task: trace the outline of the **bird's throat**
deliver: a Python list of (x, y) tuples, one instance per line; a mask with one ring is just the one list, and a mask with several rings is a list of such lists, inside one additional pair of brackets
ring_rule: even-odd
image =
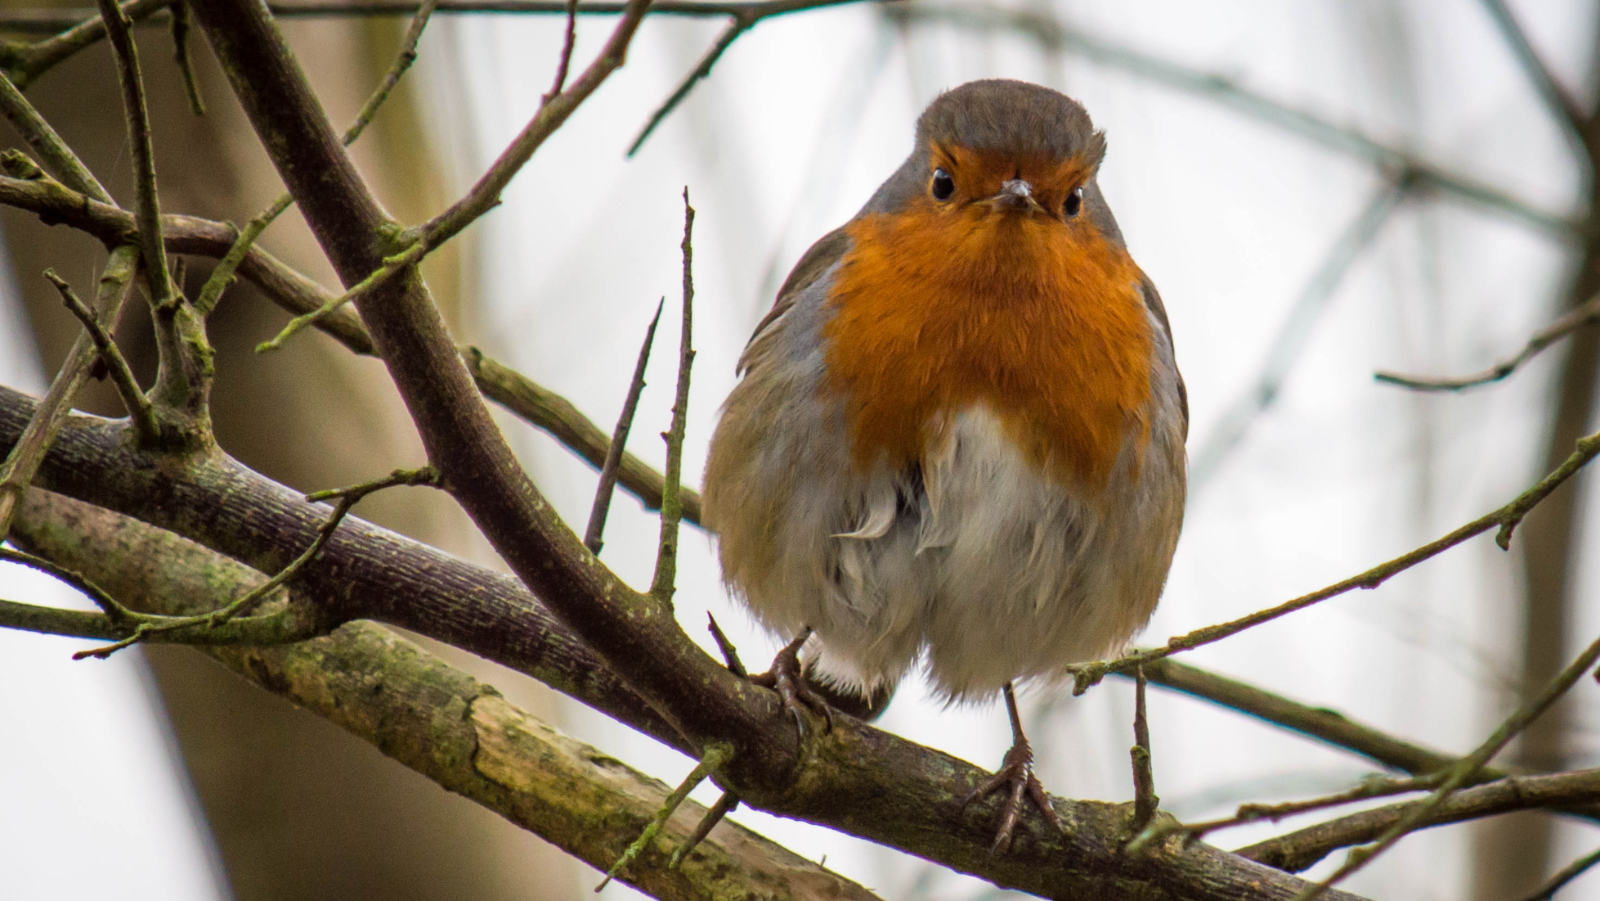
[(846, 400), (856, 465), (867, 469), (883, 461), (898, 466), (920, 461), (942, 426), (960, 411), (981, 403), (995, 412), (1024, 456), (1053, 480), (1084, 487), (1102, 487), (1129, 438), (1148, 435), (1142, 414), (1150, 395), (1152, 325), (1139, 287), (1141, 274), (1123, 249), (1106, 241), (1092, 226), (974, 204), (962, 210), (916, 206), (898, 213), (864, 216), (846, 228), (852, 242), (829, 292), (833, 315), (824, 328), (830, 388)]

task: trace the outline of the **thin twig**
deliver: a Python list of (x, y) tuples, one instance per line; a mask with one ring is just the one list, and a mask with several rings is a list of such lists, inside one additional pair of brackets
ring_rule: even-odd
[(396, 57), (380, 83), (369, 96), (355, 118), (342, 135), (342, 144), (347, 147), (354, 143), (365, 130), (418, 57), (417, 49), (426, 27), (439, 4), (439, 0), (425, 0), (418, 7), (409, 24)]
[[(279, 2), (267, 4), (274, 18), (368, 18), (410, 16), (422, 5), (418, 0), (356, 0), (352, 2)], [(32, 9), (0, 9), (0, 31), (54, 36), (68, 29), (92, 28), (95, 41), (104, 34), (96, 11), (85, 9), (39, 7)], [(687, 18), (718, 18), (776, 7), (797, 6), (792, 0), (662, 0), (652, 6), (651, 15)], [(441, 0), (439, 12), (453, 14), (566, 15), (568, 0)], [(166, 7), (176, 0), (140, 0), (122, 7), (136, 25), (160, 25), (167, 21)], [(584, 0), (577, 11), (579, 16), (614, 16), (626, 11), (626, 0)]]
[(91, 600), (114, 623), (119, 625), (129, 623), (138, 615), (123, 605), (98, 585), (78, 572), (36, 555), (0, 546), (0, 560), (28, 567), (51, 577), (77, 590)]
[(1441, 783), (1443, 777), (1437, 773), (1429, 776), (1400, 778), (1377, 776), (1369, 777), (1350, 789), (1310, 799), (1276, 804), (1243, 804), (1232, 816), (1191, 823), (1166, 822), (1149, 826), (1128, 846), (1129, 853), (1136, 853), (1143, 848), (1158, 844), (1169, 836), (1182, 834), (1187, 842), (1198, 841), (1213, 832), (1266, 820), (1273, 822), (1288, 817), (1377, 798), (1434, 789)]
[(697, 825), (695, 830), (683, 844), (673, 852), (668, 865), (669, 870), (678, 870), (684, 861), (726, 815), (737, 807), (741, 800), (735, 792), (729, 790), (724, 792), (705, 814)]
[(647, 848), (651, 845), (662, 828), (695, 787), (722, 767), (733, 755), (732, 746), (724, 744), (714, 744), (709, 746), (697, 765), (666, 800), (638, 838), (621, 855), (594, 890), (598, 893)]
[[(396, 59), (342, 136), (343, 145), (349, 147), (360, 137), (406, 72), (417, 60), (417, 46), (428, 22), (438, 5), (438, 0), (424, 0), (416, 11), (402, 40)], [(293, 193), (284, 192), (265, 210), (249, 222), (208, 278), (194, 307), (201, 316), (209, 315), (234, 277), (235, 272), (255, 241), (271, 223), (294, 203)]]
[(0, 547), (0, 561), (15, 563), (39, 571), (79, 591), (101, 608), (99, 613), (42, 606), (0, 599), (0, 627), (63, 636), (106, 640), (121, 638), (145, 628), (147, 640), (192, 644), (281, 644), (325, 634), (332, 624), (319, 622), (313, 611), (291, 607), (263, 616), (234, 621), (231, 628), (199, 629), (190, 617), (149, 614), (135, 611), (120, 603), (99, 585), (78, 572), (36, 555)]
[(715, 41), (692, 70), (679, 84), (672, 94), (653, 111), (649, 119), (628, 147), (625, 155), (630, 158), (635, 155), (661, 122), (665, 120), (689, 94), (700, 80), (710, 75), (711, 69), (729, 47), (757, 21), (748, 14), (733, 15)]
[(1192, 455), (1189, 482), (1191, 496), (1196, 494), (1209, 483), (1227, 457), (1238, 447), (1252, 423), (1273, 404), (1294, 365), (1303, 358), (1302, 350), (1313, 334), (1315, 323), (1360, 255), (1373, 241), (1410, 189), (1410, 180), (1402, 178), (1380, 188), (1334, 242), (1304, 288), (1271, 344), (1260, 372), (1247, 388), (1227, 407), (1203, 445)]
[(1600, 454), (1600, 432), (1580, 439), (1575, 450), (1559, 467), (1505, 505), (1439, 538), (1359, 574), (1280, 604), (1225, 623), (1205, 627), (1171, 639), (1162, 647), (1139, 651), (1114, 660), (1074, 665), (1068, 669), (1075, 674), (1074, 694), (1081, 694), (1111, 672), (1120, 671), (1221, 640), (1253, 627), (1358, 588), (1373, 589), (1399, 573), (1409, 569), (1471, 538), (1497, 527), (1496, 544), (1507, 550), (1514, 529), (1531, 509)]
[(418, 239), (435, 248), (452, 237), (498, 204), (501, 193), (547, 138), (618, 68), (624, 64), (627, 50), (640, 23), (651, 6), (650, 0), (629, 0), (623, 12), (623, 16), (600, 53), (572, 85), (545, 103), (467, 194), (448, 209), (416, 230)]
[(174, 302), (162, 233), (152, 138), (144, 89), (135, 45), (129, 32), (129, 21), (114, 0), (97, 0), (117, 62), (133, 163), (136, 197), (136, 211), (145, 276), (151, 290), (151, 303), (157, 311)]
[(1533, 82), (1536, 89), (1549, 108), (1580, 146), (1585, 146), (1585, 135), (1589, 118), (1574, 95), (1563, 87), (1546, 62), (1532, 46), (1525, 31), (1502, 0), (1481, 0), (1484, 6), (1524, 71)]
[[(1140, 667), (1152, 683), (1221, 705), (1361, 755), (1379, 764), (1416, 775), (1431, 773), (1453, 765), (1457, 757), (1399, 739), (1368, 725), (1352, 720), (1340, 712), (1291, 700), (1275, 693), (1170, 658), (1143, 663)], [(1480, 775), (1485, 782), (1504, 777), (1507, 772), (1486, 768)], [(1127, 671), (1117, 674), (1132, 679)]]
[[(474, 346), (460, 348), (463, 360), (482, 394), (553, 438), (599, 470), (609, 449), (609, 432), (600, 428), (567, 399), (503, 365)], [(129, 212), (94, 201), (50, 178), (28, 179), (0, 176), (0, 202), (77, 228), (113, 247), (136, 236), (136, 223)], [(247, 247), (238, 270), (272, 302), (295, 316), (316, 310), (336, 296), (257, 246)], [(166, 243), (174, 253), (221, 258), (237, 245), (238, 232), (232, 225), (196, 217), (169, 215), (163, 221)], [(636, 455), (624, 452), (618, 484), (636, 496), (647, 510), (659, 509), (664, 477)], [(346, 310), (319, 319), (315, 326), (356, 354), (371, 356), (376, 353), (370, 334), (354, 312)], [(699, 493), (680, 487), (685, 521), (700, 523)], [(0, 165), (9, 160), (27, 162), (25, 156), (0, 154)], [(93, 346), (85, 339), (86, 352), (93, 354)], [(137, 264), (137, 247), (131, 263)]]
[(1523, 901), (1549, 901), (1557, 892), (1579, 876), (1600, 863), (1600, 848), (1570, 863), (1555, 874), (1533, 893)]
[(1544, 328), (1534, 333), (1517, 353), (1478, 373), (1454, 378), (1434, 378), (1404, 375), (1390, 371), (1378, 371), (1374, 376), (1377, 381), (1421, 391), (1458, 391), (1499, 381), (1509, 376), (1519, 367), (1552, 345), (1576, 332), (1580, 328), (1600, 321), (1600, 295), (1566, 313)]
[(988, 5), (920, 2), (906, 5), (893, 4), (882, 7), (889, 16), (907, 22), (952, 22), (968, 27), (1019, 33), (1032, 37), (1046, 48), (1060, 47), (1099, 64), (1119, 69), (1167, 87), (1208, 98), (1250, 116), (1306, 138), (1333, 150), (1364, 159), (1388, 172), (1410, 172), (1420, 181), (1419, 187), (1431, 187), (1464, 200), (1507, 214), (1548, 232), (1570, 238), (1581, 236), (1586, 225), (1575, 217), (1545, 211), (1476, 180), (1447, 171), (1400, 148), (1382, 142), (1354, 128), (1340, 125), (1243, 87), (1226, 76), (1188, 67), (1083, 32), (1032, 11)]
[(541, 105), (548, 104), (550, 100), (562, 92), (569, 72), (571, 59), (575, 47), (576, 37), (576, 23), (578, 11), (578, 0), (566, 0), (566, 18), (564, 38), (558, 64), (551, 89), (541, 97)]
[(585, 533), (584, 543), (592, 554), (599, 555), (603, 545), (603, 533), (624, 453), (625, 445), (634, 419), (641, 393), (645, 385), (644, 377), (655, 334), (664, 306), (663, 297), (651, 321), (639, 352), (629, 388), (600, 473), (599, 481)]
[(432, 249), (427, 241), (420, 238), (399, 253), (384, 258), (383, 265), (339, 296), (331, 299), (314, 311), (295, 317), (273, 338), (258, 345), (255, 349), (258, 354), (279, 349), (284, 343), (306, 327), (313, 325), (345, 306), (360, 299), (401, 270), (420, 261), (427, 252)]
[[(0, 541), (8, 534), (13, 514), (69, 413), (97, 352), (92, 339), (87, 333), (77, 338), (24, 432), (0, 465)], [(80, 192), (86, 207), (91, 200), (114, 206), (110, 195), (54, 129), (7, 77), (0, 73), (0, 111), (39, 156), (45, 167), (66, 183), (61, 189)], [(100, 322), (108, 328), (113, 326), (137, 270), (138, 252), (133, 246), (112, 250), (98, 284), (95, 305)], [(61, 185), (34, 171), (24, 181), (29, 187)], [(22, 163), (27, 160), (19, 153), (7, 163)]]
[[(1135, 744), (1131, 751), (1135, 795), (1134, 816), (1131, 828), (1136, 833), (1146, 828), (1157, 812), (1160, 800), (1155, 788), (1146, 705), (1146, 690), (1147, 682), (1143, 667), (1135, 667), (1135, 707), (1134, 726)], [(1137, 853), (1130, 844), (1129, 853)]]
[(692, 233), (695, 211), (689, 201), (689, 194), (686, 187), (683, 192), (685, 216), (683, 237), (681, 242), (683, 307), (677, 382), (670, 430), (662, 436), (668, 446), (661, 509), (661, 522), (656, 571), (650, 592), (659, 601), (670, 606), (675, 589), (679, 529), (682, 512), (680, 481), (692, 365), (695, 354), (692, 344), (692, 321), (694, 290), (692, 271), (693, 258)]
[(315, 558), (337, 530), (346, 515), (359, 501), (375, 491), (401, 485), (438, 485), (439, 474), (432, 466), (427, 466), (414, 470), (396, 470), (386, 477), (349, 487), (313, 493), (306, 496), (307, 501), (314, 502), (337, 498), (334, 510), (313, 541), (300, 555), (267, 581), (243, 594), (218, 610), (192, 616), (171, 618), (161, 624), (142, 623), (127, 637), (112, 644), (74, 654), (74, 659), (94, 658), (105, 659), (117, 651), (147, 639), (150, 635), (194, 627), (215, 628), (245, 613), (265, 596), (286, 583)]
[[(27, 87), (47, 70), (83, 49), (96, 43), (107, 35), (105, 24), (98, 10), (58, 10), (53, 18), (34, 17), (29, 24), (36, 28), (41, 26), (53, 36), (25, 48), (18, 54), (22, 58), (12, 66), (12, 76), (19, 87)], [(133, 22), (143, 21), (172, 4), (175, 0), (133, 0), (121, 6), (124, 15)]]
[[(92, 338), (85, 332), (77, 338), (43, 398), (39, 403), (22, 434), (0, 465), (0, 540), (8, 534), (13, 515), (57, 436), (71, 414), (73, 402), (98, 354)], [(108, 329), (114, 324), (126, 298), (133, 288), (139, 260), (138, 247), (126, 245), (112, 251), (99, 279), (95, 304), (99, 322)]]
[(739, 656), (736, 648), (720, 627), (713, 615), (708, 612), (708, 627), (725, 661), (727, 668), (738, 677), (746, 679), (749, 675)]
[(629, 0), (624, 16), (599, 55), (572, 86), (542, 104), (531, 120), (465, 196), (422, 226), (408, 230), (404, 249), (384, 258), (383, 264), (342, 295), (315, 311), (295, 318), (273, 339), (257, 347), (258, 352), (275, 349), (299, 331), (365, 295), (403, 269), (419, 262), (425, 255), (440, 246), (500, 203), (500, 194), (541, 145), (609, 75), (624, 63), (627, 49), (652, 0)]
[(81, 322), (95, 346), (141, 438), (153, 442), (158, 436), (158, 427), (151, 402), (139, 387), (130, 367), (108, 330), (98, 320), (95, 313), (80, 300), (70, 285), (52, 270), (46, 270), (45, 276), (57, 290), (69, 311)]
[(709, 76), (713, 67), (740, 36), (766, 18), (802, 10), (811, 10), (854, 2), (858, 0), (792, 0), (792, 2), (772, 2), (752, 5), (732, 11), (727, 25), (697, 64), (680, 82), (672, 94), (659, 105), (626, 151), (628, 157), (633, 157), (658, 126), (687, 98), (699, 81)]
[(192, 27), (192, 15), (186, 2), (177, 2), (171, 8), (170, 34), (174, 45), (175, 61), (184, 84), (186, 93), (192, 112), (197, 116), (205, 115), (206, 110), (192, 62), (188, 40)]
[(116, 205), (110, 195), (53, 128), (26, 99), (17, 85), (0, 72), (0, 112), (39, 156), (44, 167), (70, 188), (104, 204)]
[[(1509, 777), (1456, 792), (1427, 818), (1423, 827), (1433, 827), (1528, 809), (1562, 809), (1590, 805), (1600, 801), (1600, 768), (1546, 775)], [(1369, 809), (1307, 827), (1236, 850), (1236, 854), (1290, 872), (1300, 872), (1312, 866), (1337, 849), (1370, 843), (1427, 800), (1420, 799)]]
[(1476, 772), (1561, 697), (1600, 660), (1600, 639), (1597, 639), (1538, 693), (1515, 711), (1476, 749), (1453, 766), (1433, 794), (1405, 815), (1359, 855), (1353, 854), (1333, 873), (1317, 884), (1309, 886), (1294, 901), (1312, 901), (1328, 888), (1354, 873), (1420, 826), (1456, 791), (1465, 785)]

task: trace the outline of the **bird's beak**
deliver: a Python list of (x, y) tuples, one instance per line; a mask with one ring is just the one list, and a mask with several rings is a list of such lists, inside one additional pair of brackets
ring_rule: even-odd
[(1025, 180), (1018, 178), (1005, 181), (1001, 186), (1001, 190), (986, 202), (998, 210), (1009, 210), (1031, 212), (1044, 212), (1043, 208), (1034, 196), (1031, 185)]

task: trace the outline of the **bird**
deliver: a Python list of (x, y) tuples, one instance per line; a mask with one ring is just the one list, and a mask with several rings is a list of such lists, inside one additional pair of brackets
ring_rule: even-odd
[(994, 79), (964, 83), (937, 96), (917, 119), (913, 151), (849, 222), (820, 238), (799, 260), (750, 338), (712, 438), (703, 483), (704, 523), (715, 537), (724, 583), (764, 627), (788, 642), (762, 683), (778, 689), (804, 737), (802, 705), (831, 718), (812, 681), (881, 697), (915, 669), (947, 704), (1005, 699), (1013, 742), (998, 771), (966, 799), (1004, 794), (993, 850), (1004, 853), (1028, 802), (1059, 830), (1060, 822), (1037, 778), (1015, 700), (1016, 685), (1059, 685), (1071, 665), (1117, 652), (1148, 622), (1162, 592), (1180, 533), (1186, 493), (1187, 399), (1162, 298), (1130, 255), (1096, 179), (1108, 145), (1080, 103), (1052, 89), (1021, 81)]

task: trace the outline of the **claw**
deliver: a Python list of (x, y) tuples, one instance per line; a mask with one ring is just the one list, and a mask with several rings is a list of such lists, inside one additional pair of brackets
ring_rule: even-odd
[(1005, 756), (1002, 766), (995, 774), (985, 780), (969, 794), (962, 806), (963, 814), (974, 802), (998, 791), (1006, 790), (1007, 794), (995, 840), (990, 851), (991, 855), (1003, 854), (1009, 849), (1026, 800), (1031, 802), (1054, 828), (1059, 830), (1063, 828), (1058, 816), (1032, 769), (1033, 756), (1031, 747), (1025, 740), (1010, 749)]
[(809, 736), (803, 710), (807, 709), (824, 719), (825, 731), (831, 731), (833, 727), (832, 713), (828, 703), (807, 684), (798, 652), (813, 631), (808, 627), (776, 655), (768, 672), (749, 676), (750, 682), (775, 690), (780, 696), (784, 707), (794, 720), (799, 738), (803, 741)]
[(1009, 793), (1002, 809), (1000, 825), (990, 852), (991, 856), (1005, 853), (1010, 847), (1026, 800), (1031, 801), (1055, 830), (1061, 831), (1063, 826), (1041, 784), (1032, 771), (1033, 753), (1030, 744), (1022, 731), (1012, 686), (1005, 685), (1005, 697), (1013, 730), (1013, 745), (1006, 754), (998, 771), (981, 783), (967, 797), (962, 806), (962, 815), (975, 801), (1003, 789)]

